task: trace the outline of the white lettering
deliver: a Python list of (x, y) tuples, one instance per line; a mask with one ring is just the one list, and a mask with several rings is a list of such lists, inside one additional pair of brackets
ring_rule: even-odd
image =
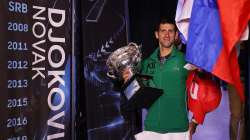
[(192, 99), (197, 100), (198, 98), (198, 93), (199, 85), (197, 83), (193, 82), (191, 85), (190, 90), (190, 94)]
[[(65, 96), (63, 90), (59, 88), (53, 88), (49, 93), (47, 100), (49, 108), (54, 111), (60, 110), (63, 106), (65, 102)], [(59, 94), (61, 99), (59, 104), (57, 105), (53, 105), (52, 101), (53, 103), (52, 96), (54, 94), (56, 94), (57, 93)]]
[[(48, 59), (50, 66), (52, 66), (54, 68), (58, 68), (62, 66), (64, 64), (65, 60), (65, 53), (62, 47), (58, 45), (54, 45), (51, 47), (50, 48), (48, 52)], [(56, 50), (58, 50), (60, 53), (61, 54), (61, 58), (59, 62), (54, 62), (51, 57), (52, 56), (52, 52)]]
[[(32, 28), (32, 32), (35, 37), (37, 38), (41, 38), (45, 35), (46, 31), (44, 24), (43, 24), (40, 22), (35, 22), (37, 23), (33, 24)], [(38, 29), (42, 29), (42, 32), (40, 34), (36, 32), (41, 31)], [(35, 29), (38, 28), (37, 30)], [(39, 28), (40, 27), (42, 28)]]
[(32, 68), (32, 71), (36, 71), (36, 73), (32, 78), (33, 81), (37, 76), (41, 75), (40, 76), (44, 79), (45, 79), (45, 75), (40, 71), (45, 71), (45, 68)]
[[(63, 25), (65, 21), (65, 10), (61, 10), (57, 9), (48, 8), (48, 18), (51, 25), (55, 27), (59, 27)], [(57, 14), (56, 18), (57, 17), (58, 18), (61, 14), (61, 20), (58, 21), (58, 22), (54, 20), (53, 21), (52, 14)]]
[(58, 75), (65, 75), (65, 71), (48, 71), (48, 75), (50, 76), (53, 75), (54, 77), (48, 84), (48, 88), (50, 88), (53, 84), (57, 82), (57, 81), (64, 86), (65, 86), (65, 81)]
[(34, 56), (34, 62), (33, 60), (32, 65), (34, 65), (45, 60), (45, 57), (37, 53), (32, 51), (32, 53)]
[(45, 20), (45, 17), (40, 17), (38, 16), (46, 10), (45, 7), (35, 6), (33, 6), (34, 9), (38, 9), (39, 11), (35, 14), (34, 14), (32, 18), (34, 19), (41, 20)]
[(65, 42), (65, 38), (53, 37), (52, 36), (52, 29), (49, 29), (48, 33), (48, 37), (51, 42), (60, 42), (64, 43)]

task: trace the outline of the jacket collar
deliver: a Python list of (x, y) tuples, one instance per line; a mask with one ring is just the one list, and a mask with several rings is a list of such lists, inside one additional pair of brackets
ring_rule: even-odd
[[(159, 47), (152, 53), (154, 54), (150, 55), (150, 59), (153, 59), (155, 61), (159, 61), (159, 55), (160, 51)], [(169, 59), (176, 56), (177, 52), (176, 46), (173, 46), (172, 50), (169, 57), (167, 58)]]

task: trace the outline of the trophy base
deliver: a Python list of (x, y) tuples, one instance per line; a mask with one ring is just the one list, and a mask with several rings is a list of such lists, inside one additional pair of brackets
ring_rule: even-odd
[(145, 108), (147, 108), (147, 109), (163, 94), (163, 90), (161, 89), (154, 88), (145, 86), (142, 82), (142, 78), (148, 79), (152, 77), (150, 77), (142, 75), (135, 75), (127, 82), (126, 82), (122, 88), (122, 93), (126, 98), (127, 100), (124, 106), (123, 106), (125, 110), (129, 111), (134, 110)]

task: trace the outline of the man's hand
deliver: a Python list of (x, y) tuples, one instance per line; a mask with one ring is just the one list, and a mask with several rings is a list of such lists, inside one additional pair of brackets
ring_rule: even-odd
[(198, 124), (196, 122), (192, 121), (189, 123), (189, 130), (190, 136), (190, 140), (192, 140), (192, 136), (195, 132)]
[(124, 83), (130, 79), (132, 75), (132, 73), (130, 69), (129, 68), (125, 68), (122, 72), (122, 77), (124, 81)]

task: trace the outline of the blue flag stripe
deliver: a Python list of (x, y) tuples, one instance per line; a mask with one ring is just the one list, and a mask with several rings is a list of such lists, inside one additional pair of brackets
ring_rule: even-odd
[(191, 16), (188, 36), (189, 36), (187, 44), (186, 60), (191, 63), (196, 65), (202, 68), (207, 71), (211, 72), (218, 57), (222, 48), (223, 43), (222, 42), (222, 38), (220, 22), (218, 8), (216, 0), (195, 0), (194, 3)]

